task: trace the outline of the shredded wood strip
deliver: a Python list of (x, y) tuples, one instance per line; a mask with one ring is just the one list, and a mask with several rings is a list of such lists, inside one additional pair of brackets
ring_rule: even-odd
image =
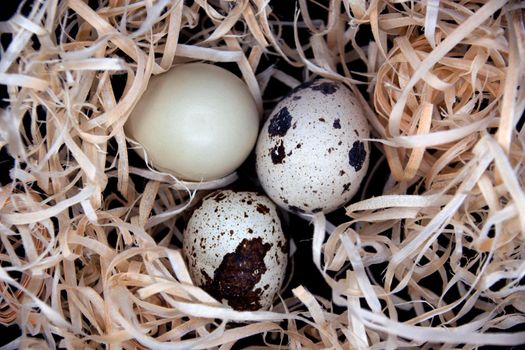
[[(160, 349), (231, 349), (239, 339), (260, 335), (257, 348), (321, 349), (456, 348), (469, 349), (479, 345), (523, 345), (525, 333), (515, 329), (525, 322), (525, 255), (525, 138), (520, 119), (525, 109), (525, 37), (523, 3), (505, 0), (473, 1), (298, 0), (291, 19), (274, 12), (275, 1), (105, 0), (96, 5), (80, 0), (37, 0), (27, 15), (19, 12), (0, 26), (0, 33), (10, 33), (13, 39), (1, 53), (0, 83), (7, 86), (10, 106), (0, 111), (0, 145), (14, 160), (9, 183), (0, 188), (0, 325), (18, 324), (23, 334), (1, 349), (27, 348)], [(127, 139), (122, 127), (152, 77), (177, 64), (197, 60), (235, 64), (260, 108), (273, 102), (265, 94), (274, 82), (294, 87), (315, 75), (341, 81), (358, 93), (373, 130), (371, 141), (382, 151), (390, 172), (386, 183), (374, 184), (380, 164), (373, 168), (362, 199), (346, 206), (347, 221), (332, 225), (321, 213), (311, 216), (313, 262), (330, 289), (329, 301), (301, 286), (294, 287), (290, 299), (276, 301), (273, 311), (238, 312), (226, 307), (193, 283), (177, 243), (182, 237), (177, 225), (205, 192), (231, 184), (239, 175), (202, 183), (186, 182), (152, 168), (146, 160), (141, 168), (129, 163), (128, 155), (141, 147)], [(372, 39), (359, 48), (358, 33), (369, 28)], [(382, 188), (380, 196), (366, 198), (367, 188)], [(360, 95), (359, 85), (370, 97)]]

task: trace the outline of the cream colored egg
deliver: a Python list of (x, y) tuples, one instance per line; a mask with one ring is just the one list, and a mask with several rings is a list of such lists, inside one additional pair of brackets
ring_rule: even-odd
[(259, 121), (256, 103), (242, 80), (227, 70), (210, 64), (194, 63), (178, 66), (158, 76), (152, 78), (146, 91), (132, 112), (125, 126), (126, 135), (141, 144), (147, 152), (148, 161), (157, 169), (169, 172), (183, 179), (195, 181), (217, 179), (232, 173), (242, 164), (252, 150), (257, 138)]
[(280, 102), (276, 106), (261, 130), (256, 148), (256, 166), (258, 178), (267, 195), (280, 206), (292, 212), (301, 213), (331, 212), (348, 202), (357, 191), (367, 171), (369, 160), (369, 145), (366, 140), (369, 136), (369, 126), (359, 103), (353, 94), (342, 84), (323, 79), (319, 79), (305, 84), (294, 90)]
[(265, 196), (250, 192), (236, 192), (229, 190), (213, 192), (206, 197), (192, 215), (184, 232), (183, 239), (183, 254), (187, 262), (193, 281), (217, 299), (237, 310), (249, 310), (268, 309), (272, 304), (283, 283), (285, 275), (288, 255), (288, 243), (283, 233), (275, 205)]

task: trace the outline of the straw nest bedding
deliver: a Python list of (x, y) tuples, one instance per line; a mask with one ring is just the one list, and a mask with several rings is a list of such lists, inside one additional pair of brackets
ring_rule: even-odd
[[(525, 137), (520, 118), (525, 106), (525, 39), (523, 2), (499, 0), (462, 1), (298, 0), (291, 16), (280, 16), (275, 1), (100, 0), (41, 0), (0, 25), (0, 33), (11, 38), (1, 53), (0, 83), (7, 86), (9, 104), (0, 114), (0, 144), (11, 180), (0, 188), (0, 324), (19, 326), (23, 334), (1, 349), (26, 348), (193, 349), (230, 349), (246, 337), (253, 346), (278, 348), (389, 349), (397, 347), (470, 349), (484, 344), (512, 346), (525, 342), (525, 248)], [(343, 81), (360, 95), (373, 131), (372, 142), (383, 154), (370, 171), (370, 179), (386, 163), (390, 173), (385, 183), (366, 182), (363, 188), (382, 187), (381, 196), (356, 198), (347, 206), (344, 221), (333, 223), (320, 214), (311, 217), (313, 263), (329, 287), (328, 298), (316, 295), (301, 285), (295, 286), (287, 299), (278, 300), (271, 311), (239, 312), (226, 308), (192, 284), (177, 244), (182, 236), (177, 224), (204, 191), (235, 182), (237, 175), (207, 183), (187, 183), (144, 166), (131, 165), (123, 124), (152, 77), (179, 63), (197, 60), (230, 64), (244, 79), (262, 111), (275, 103), (268, 87), (278, 83), (291, 88), (314, 75)], [(370, 30), (372, 39), (359, 47), (359, 31)]]

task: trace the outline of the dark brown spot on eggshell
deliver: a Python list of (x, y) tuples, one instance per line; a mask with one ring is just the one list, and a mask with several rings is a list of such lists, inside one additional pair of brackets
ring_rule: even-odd
[(271, 149), (270, 150), (270, 154), (273, 164), (282, 164), (286, 155), (285, 149), (283, 143), (281, 139), (280, 144), (276, 145)]
[(281, 251), (283, 254), (288, 255), (289, 248), (288, 241), (284, 241), (284, 242), (280, 240), (277, 244), (277, 246)]
[(279, 110), (279, 112), (271, 118), (270, 123), (268, 127), (268, 134), (272, 137), (277, 136), (281, 136), (281, 137), (285, 136), (288, 130), (291, 126), (292, 117), (288, 111), (287, 107), (284, 107)]
[(322, 122), (323, 122), (327, 121), (323, 118), (319, 118), (318, 120)]
[(221, 192), (218, 192), (217, 194), (213, 196), (213, 200), (217, 201), (215, 202), (219, 202), (221, 201), (227, 197), (225, 193)]
[(290, 205), (289, 207), (288, 205), (289, 210), (295, 213), (305, 213), (305, 210), (296, 206)]
[(333, 128), (337, 129), (341, 129), (340, 119), (335, 119), (333, 123)]
[(352, 148), (349, 152), (349, 164), (354, 168), (356, 172), (361, 170), (362, 166), (365, 161), (367, 153), (364, 146), (363, 142), (357, 141), (356, 140), (353, 144)]
[(312, 208), (312, 213), (317, 213), (322, 211), (324, 209), (320, 208), (314, 208), (313, 210)]
[[(311, 80), (306, 82), (305, 82), (297, 86), (291, 90), (289, 92), (285, 97), (286, 98), (294, 94), (299, 91), (307, 88), (311, 86), (315, 81), (316, 80)], [(294, 98), (295, 100), (295, 95)]]
[(264, 215), (268, 214), (270, 212), (270, 208), (263, 204), (259, 203), (258, 202), (256, 209), (258, 212)]
[(271, 243), (263, 243), (261, 236), (250, 240), (243, 239), (234, 252), (224, 255), (222, 262), (215, 271), (213, 280), (202, 270), (205, 282), (202, 288), (218, 300), (227, 300), (229, 305), (236, 310), (244, 311), (248, 310), (253, 311), (261, 308), (260, 299), (262, 292), (260, 288), (254, 289), (255, 285), (260, 281), (261, 277), (267, 270), (266, 266), (264, 262), (264, 258), (271, 247)]
[(329, 82), (322, 82), (321, 84), (310, 87), (315, 91), (319, 91), (324, 95), (329, 95), (335, 93), (338, 89), (339, 87), (333, 83)]
[(350, 182), (343, 185), (343, 190), (341, 194), (343, 194), (348, 191), (349, 191), (351, 184)]

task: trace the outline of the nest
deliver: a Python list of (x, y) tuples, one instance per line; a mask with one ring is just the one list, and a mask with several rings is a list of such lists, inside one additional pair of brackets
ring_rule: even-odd
[[(0, 115), (0, 147), (9, 165), (9, 181), (0, 188), (0, 324), (19, 326), (21, 334), (4, 348), (79, 348), (230, 349), (245, 337), (255, 347), (292, 348), (376, 349), (404, 347), (472, 349), (480, 345), (515, 345), (524, 343), (525, 295), (523, 280), (525, 273), (525, 137), (520, 118), (525, 108), (525, 37), (523, 2), (499, 0), (477, 1), (297, 1), (292, 16), (281, 16), (272, 1), (203, 1), (46, 0), (23, 4), (15, 15), (0, 25), (0, 32), (10, 40), (1, 53), (0, 83), (7, 86), (8, 103)], [(321, 214), (312, 215), (312, 260), (329, 288), (330, 299), (314, 294), (302, 285), (294, 287), (289, 298), (279, 300), (271, 311), (239, 312), (224, 306), (193, 284), (179, 249), (181, 233), (177, 225), (203, 191), (222, 187), (236, 181), (236, 174), (211, 182), (191, 183), (131, 163), (123, 125), (151, 78), (178, 63), (204, 61), (228, 65), (243, 78), (262, 112), (272, 106), (271, 84), (293, 87), (315, 75), (346, 83), (359, 96), (373, 130), (372, 144), (383, 154), (371, 171), (361, 199), (354, 198), (343, 221), (332, 224)], [(385, 163), (390, 173), (379, 195), (369, 198), (365, 195)], [(359, 31), (370, 30), (371, 39), (361, 45)]]

